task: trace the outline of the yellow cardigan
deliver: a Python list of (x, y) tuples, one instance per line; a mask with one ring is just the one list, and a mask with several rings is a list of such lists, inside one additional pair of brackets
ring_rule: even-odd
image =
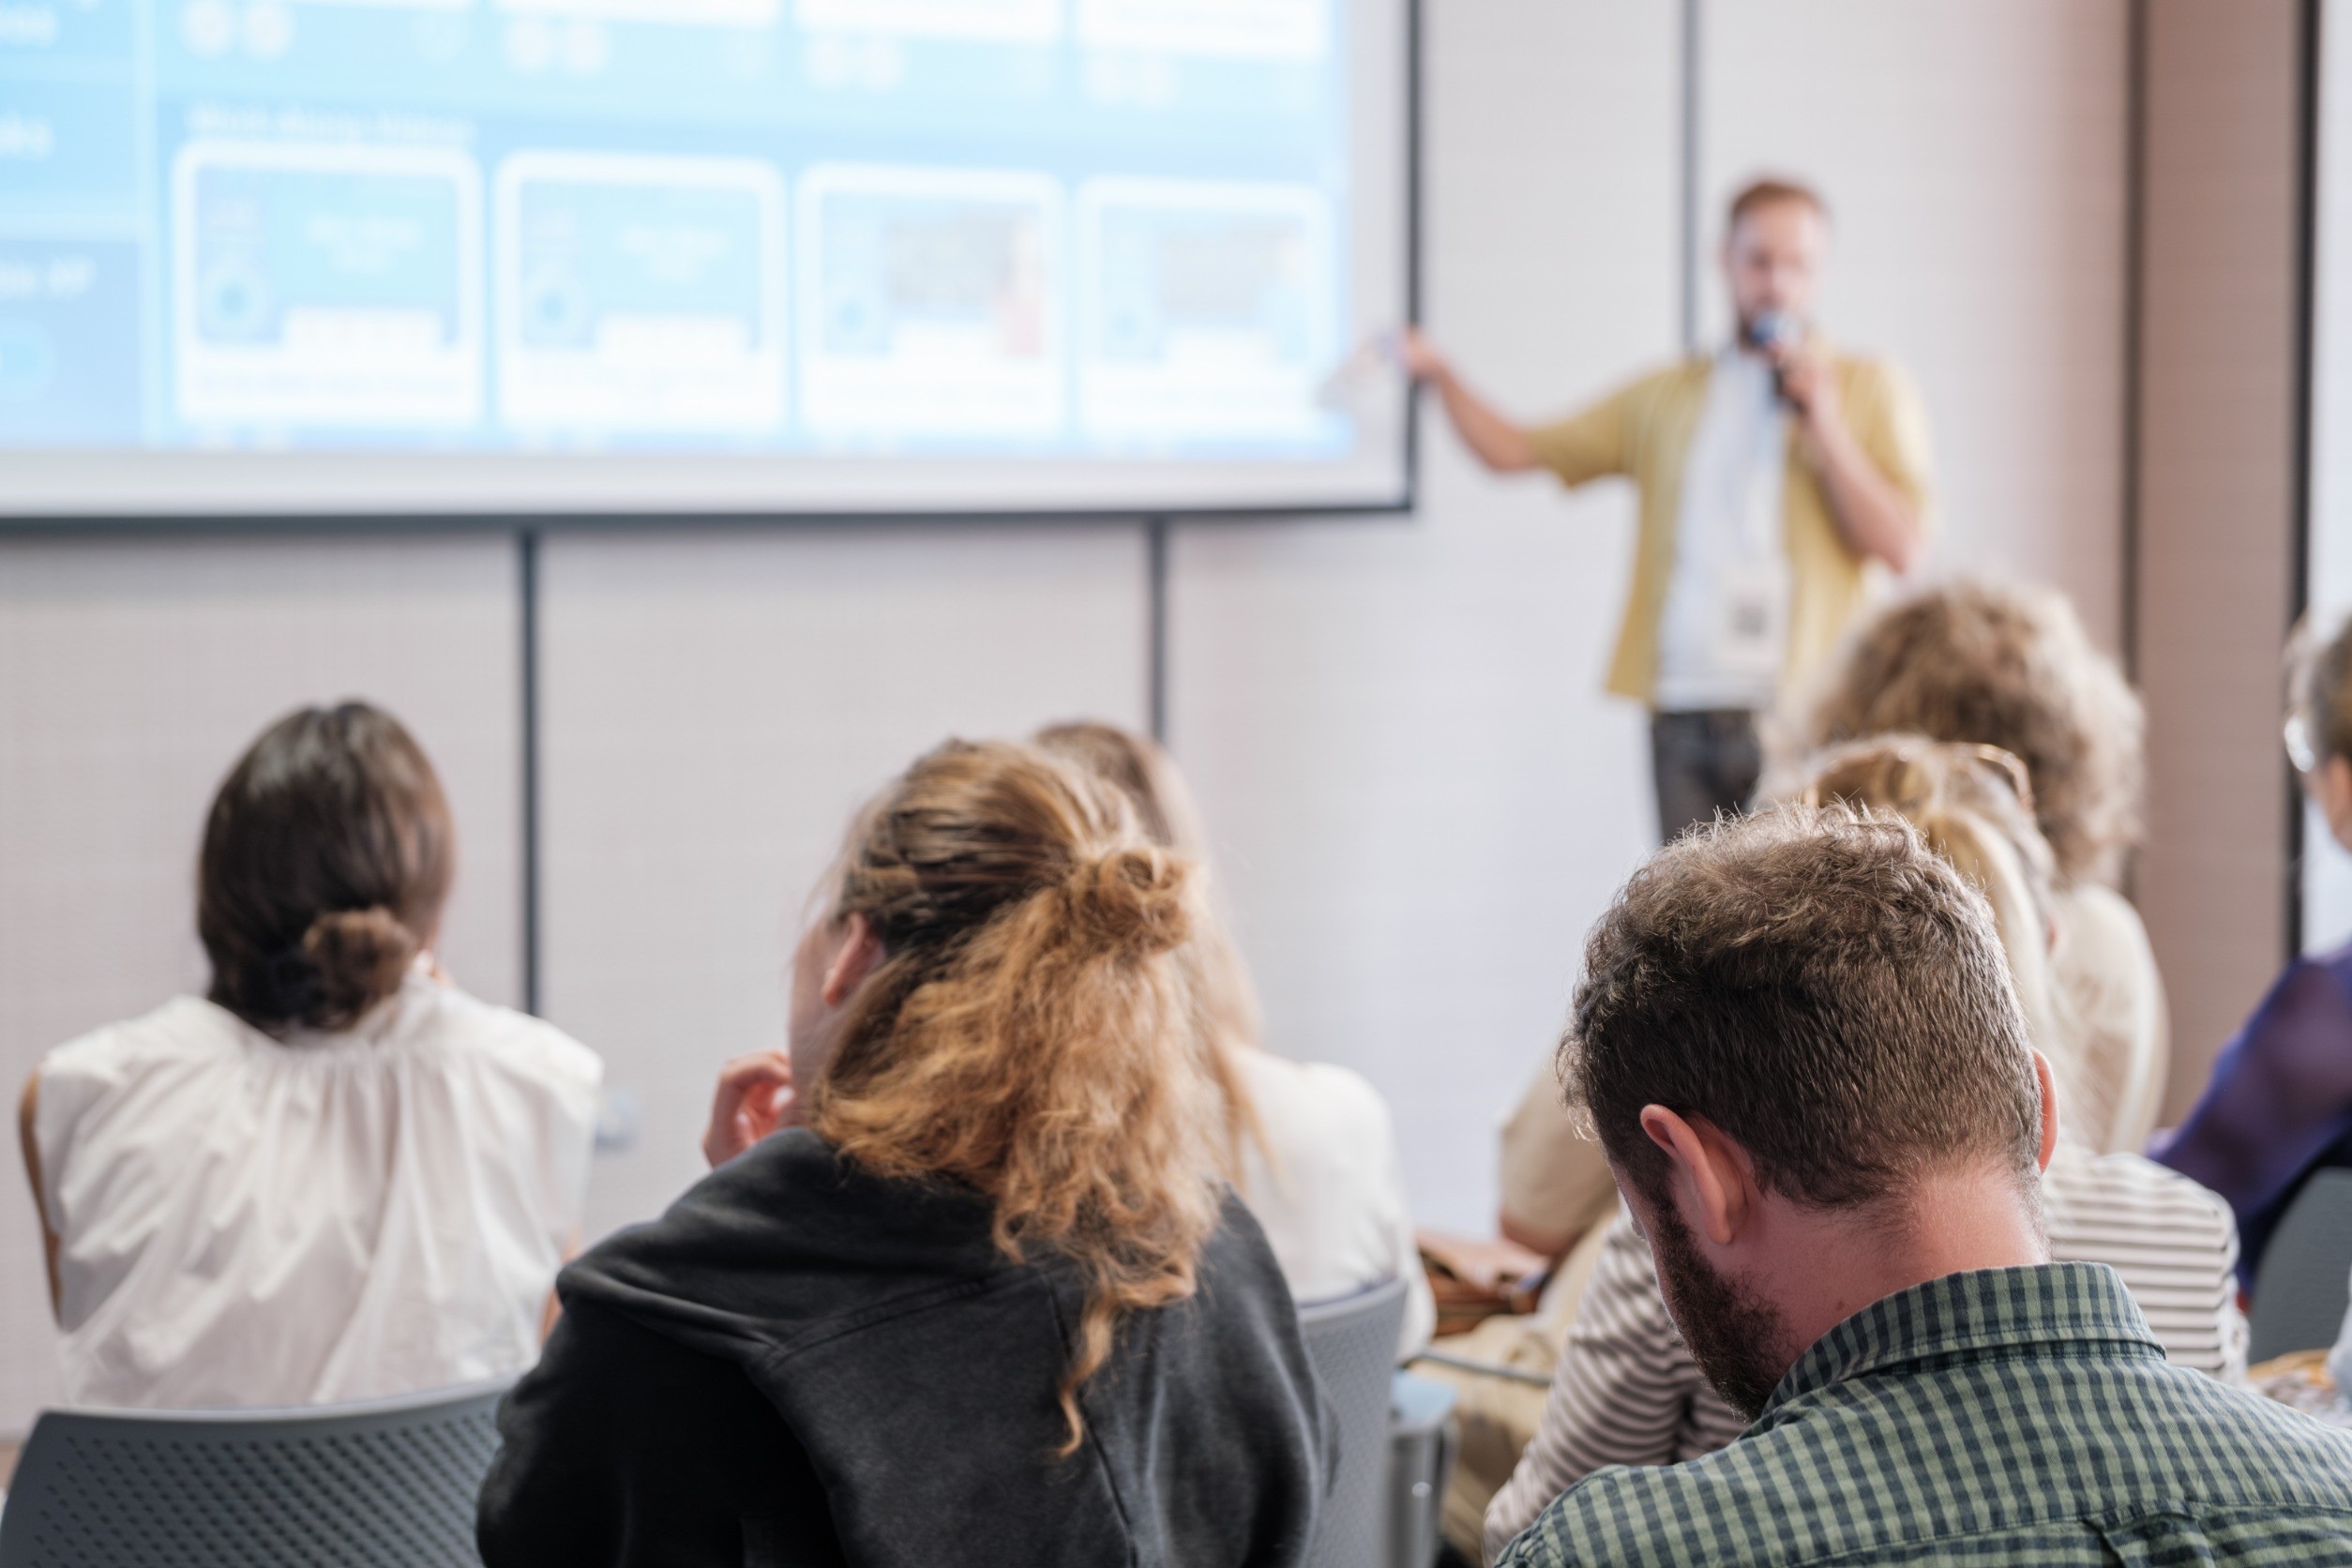
[[(1609, 692), (1648, 703), (1654, 695), (1660, 624), (1672, 574), (1685, 460), (1705, 403), (1713, 361), (1696, 357), (1634, 382), (1579, 414), (1530, 431), (1537, 461), (1571, 487), (1606, 475), (1630, 475), (1639, 491), (1639, 528), (1631, 586), (1607, 684)], [(1788, 641), (1781, 689), (1792, 689), (1818, 669), (1866, 599), (1868, 564), (1843, 538), (1820, 484), (1801, 453), (1798, 430), (1791, 421), (1783, 516), (1792, 582)], [(1929, 456), (1924, 415), (1916, 394), (1899, 370), (1881, 362), (1832, 355), (1847, 427), (1885, 476), (1909, 497), (1924, 522), (1930, 520)]]

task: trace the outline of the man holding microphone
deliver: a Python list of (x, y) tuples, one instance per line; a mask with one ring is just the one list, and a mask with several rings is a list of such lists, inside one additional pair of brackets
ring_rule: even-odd
[(1746, 187), (1731, 204), (1722, 262), (1739, 324), (1735, 341), (1711, 357), (1693, 357), (1636, 380), (1582, 412), (1548, 426), (1518, 426), (1470, 390), (1435, 345), (1409, 331), (1399, 350), (1407, 372), (1437, 389), (1457, 435), (1493, 473), (1548, 470), (1570, 487), (1610, 475), (1633, 477), (1639, 490), (1639, 527), (1633, 578), (1607, 687), (1651, 707), (1653, 772), (1663, 837), (1748, 805), (1761, 769), (1755, 716), (1819, 666), (1863, 602), (1870, 562), (1904, 573), (1922, 555), (1929, 506), (1925, 418), (1907, 380), (1890, 365), (1838, 354), (1811, 334), (1810, 311), (1829, 237), (1826, 208), (1817, 194), (1798, 184), (1766, 179)]

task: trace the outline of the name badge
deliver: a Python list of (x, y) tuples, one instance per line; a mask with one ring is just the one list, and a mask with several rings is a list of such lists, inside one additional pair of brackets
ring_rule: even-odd
[(1791, 574), (1786, 558), (1775, 555), (1759, 560), (1725, 564), (1718, 580), (1714, 643), (1714, 664), (1723, 674), (1770, 683), (1778, 679), (1787, 650)]

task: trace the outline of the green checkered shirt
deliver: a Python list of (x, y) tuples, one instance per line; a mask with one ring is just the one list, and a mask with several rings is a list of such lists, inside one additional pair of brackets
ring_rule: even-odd
[(2352, 1436), (2167, 1362), (2117, 1274), (2103, 1264), (2067, 1263), (1948, 1275), (1886, 1298), (1838, 1324), (1792, 1365), (1759, 1419), (1727, 1448), (1680, 1466), (1601, 1469), (1555, 1500), (1505, 1551), (1497, 1568), (1548, 1568), (1567, 1564), (2028, 1564), (2043, 1568), (2119, 1564), (2352, 1564)]

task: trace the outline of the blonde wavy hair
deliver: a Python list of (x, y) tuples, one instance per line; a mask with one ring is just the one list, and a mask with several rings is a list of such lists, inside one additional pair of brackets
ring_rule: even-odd
[[(1207, 839), (1189, 791), (1166, 750), (1148, 737), (1102, 721), (1078, 720), (1050, 725), (1037, 731), (1033, 743), (1049, 754), (1070, 761), (1117, 788), (1128, 798), (1148, 838), (1203, 866), (1207, 865)], [(1249, 972), (1221, 919), (1208, 921), (1196, 943), (1202, 1004), (1226, 1041), (1252, 1047), (1263, 1045), (1263, 1015)]]
[(2036, 798), (2024, 761), (1997, 746), (1937, 742), (1920, 735), (1896, 734), (1832, 747), (1812, 761), (1801, 792), (1806, 804), (1842, 803), (1855, 807), (1893, 811), (1915, 826), (1929, 847), (1982, 892), (1990, 905), (2031, 1042), (2051, 1061), (2061, 1102), (2095, 1119), (2100, 1113), (2083, 1015), (2062, 981), (2053, 952), (2052, 890), (2057, 877), (2056, 856), (2035, 823)]
[(1800, 759), (1830, 745), (1891, 732), (1912, 732), (1946, 742), (1989, 744), (2015, 755), (2028, 769), (2039, 826), (2052, 850), (2059, 881), (2115, 883), (2142, 833), (2145, 720), (2140, 702), (2112, 660), (2094, 647), (2067, 598), (2052, 589), (1962, 581), (1942, 585), (1891, 606), (1857, 629), (1774, 750)]
[(1226, 1184), (1228, 1109), (1220, 1063), (1183, 957), (1203, 922), (1200, 879), (1192, 861), (1149, 841), (1124, 796), (1100, 780), (1024, 746), (949, 742), (919, 760), (860, 817), (843, 857), (831, 918), (865, 917), (883, 955), (852, 999), (838, 1048), (812, 1093), (809, 1124), (848, 1159), (882, 1177), (960, 1182), (992, 1202), (995, 1244), (1016, 1261), (1042, 1247), (1077, 1264), (1088, 1287), (1072, 1361), (1058, 1391), (1074, 1453), (1084, 1434), (1078, 1391), (1107, 1362), (1123, 1315), (1191, 1296), (1200, 1251), (1219, 1223)]

